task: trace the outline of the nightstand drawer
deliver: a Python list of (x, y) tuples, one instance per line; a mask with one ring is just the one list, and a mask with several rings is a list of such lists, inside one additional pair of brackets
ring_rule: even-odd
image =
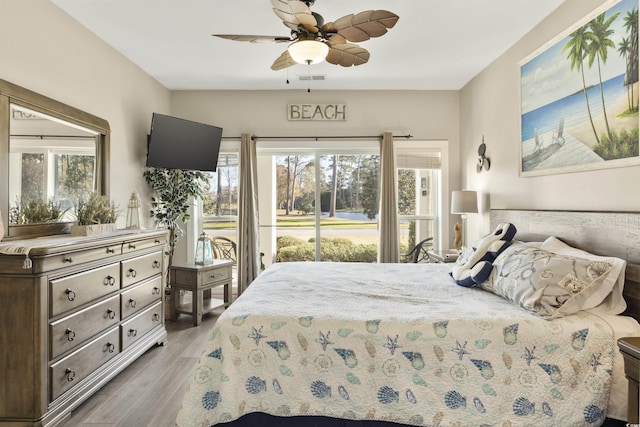
[(213, 283), (218, 282), (222, 282), (230, 280), (232, 273), (231, 267), (221, 267), (213, 270), (205, 271), (199, 271), (198, 274), (199, 275), (198, 282), (199, 286), (206, 286)]

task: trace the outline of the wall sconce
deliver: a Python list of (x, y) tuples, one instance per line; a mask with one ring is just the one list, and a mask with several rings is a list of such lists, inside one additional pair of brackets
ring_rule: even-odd
[(196, 246), (195, 257), (194, 263), (198, 265), (202, 265), (209, 264), (213, 263), (213, 252), (211, 240), (208, 237), (203, 231), (198, 239)]
[(466, 243), (465, 232), (467, 213), (478, 213), (477, 193), (474, 191), (452, 191), (451, 212), (453, 214), (461, 214), (462, 224), (456, 222), (455, 231), (456, 236), (454, 240), (455, 240), (456, 249), (459, 251), (466, 247)]
[(128, 203), (127, 211), (126, 224), (126, 229), (142, 229), (141, 213), (140, 208), (141, 206), (140, 199), (137, 192), (135, 190), (132, 194)]

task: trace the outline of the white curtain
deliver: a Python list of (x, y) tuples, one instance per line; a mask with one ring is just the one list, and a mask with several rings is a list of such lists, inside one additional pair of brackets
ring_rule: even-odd
[(241, 134), (239, 194), (239, 213), (238, 226), (239, 230), (238, 241), (238, 296), (244, 291), (258, 275), (260, 270), (259, 227), (257, 187), (257, 169), (256, 142), (252, 140), (251, 135), (247, 133)]
[(394, 150), (393, 135), (389, 132), (384, 132), (381, 140), (380, 159), (380, 198), (379, 221), (380, 226), (379, 231), (379, 239), (378, 262), (383, 263), (398, 263), (400, 258), (399, 251), (398, 227), (396, 185), (395, 181), (396, 172)]

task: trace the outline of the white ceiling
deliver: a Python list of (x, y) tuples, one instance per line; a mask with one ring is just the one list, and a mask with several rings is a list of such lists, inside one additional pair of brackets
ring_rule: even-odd
[[(399, 15), (399, 21), (387, 34), (358, 44), (371, 52), (368, 64), (346, 68), (326, 63), (309, 66), (297, 65), (286, 70), (271, 71), (271, 64), (286, 48), (286, 43), (260, 44), (233, 41), (212, 37), (212, 33), (288, 36), (290, 31), (273, 12), (270, 0), (51, 0), (57, 5), (171, 90), (200, 90), (213, 89), (260, 90), (306, 89), (309, 84), (313, 90), (458, 90), (561, 4), (564, 0), (319, 0), (310, 8), (323, 16), (327, 23), (346, 15), (372, 9), (387, 9)], [(325, 75), (325, 81), (299, 81), (299, 75)]]

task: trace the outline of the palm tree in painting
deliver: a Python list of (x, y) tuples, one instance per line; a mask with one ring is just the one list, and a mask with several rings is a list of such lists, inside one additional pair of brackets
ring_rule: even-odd
[(638, 8), (633, 8), (632, 10), (628, 11), (624, 17), (624, 28), (629, 32), (630, 47), (627, 59), (627, 63), (625, 79), (625, 84), (630, 86), (631, 88), (632, 107), (638, 110), (638, 104), (633, 105), (633, 84), (638, 83)]
[(615, 48), (615, 44), (610, 37), (615, 31), (609, 27), (617, 19), (619, 12), (605, 20), (605, 16), (604, 12), (588, 23), (591, 32), (588, 33), (589, 37), (587, 50), (589, 58), (589, 68), (591, 68), (594, 62), (597, 62), (598, 70), (600, 92), (604, 119), (609, 140), (613, 142), (613, 138), (611, 131), (606, 111), (605, 100), (602, 82), (602, 77), (601, 70), (602, 64), (606, 64), (609, 48)]
[(588, 34), (589, 30), (588, 25), (584, 25), (569, 35), (569, 39), (563, 48), (563, 52), (568, 51), (567, 57), (570, 61), (570, 69), (573, 70), (575, 69), (581, 72), (583, 87), (583, 93), (585, 97), (586, 105), (590, 123), (597, 143), (599, 144), (600, 142), (593, 120), (592, 114), (591, 112), (584, 71), (584, 61), (587, 55), (588, 42), (589, 38)]
[[(629, 54), (631, 47), (630, 43), (629, 38), (625, 37), (618, 43), (618, 47), (617, 51), (625, 61), (627, 71), (629, 68)], [(628, 108), (630, 111), (633, 107), (632, 103), (633, 101), (633, 85), (628, 82), (628, 73), (625, 74), (624, 84), (627, 88)]]

